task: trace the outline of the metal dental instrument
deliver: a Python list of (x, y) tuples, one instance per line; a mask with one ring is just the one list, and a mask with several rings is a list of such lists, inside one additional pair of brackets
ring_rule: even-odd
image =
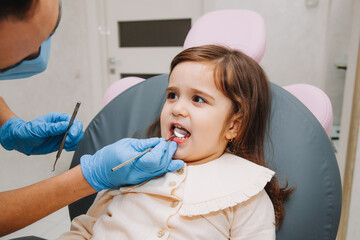
[[(121, 168), (131, 162), (144, 155), (148, 152), (152, 150), (155, 147), (151, 147), (138, 154), (132, 158), (126, 161), (111, 169), (112, 173), (113, 172)], [(174, 136), (170, 137), (170, 138), (166, 140), (168, 142), (174, 138), (176, 136)]]
[(53, 166), (53, 170), (51, 171), (55, 171), (55, 167), (58, 160), (64, 147), (66, 137), (71, 126), (79, 109), (81, 102), (77, 102), (73, 113), (70, 120), (69, 125), (65, 133), (61, 143), (58, 151), (56, 155), (56, 159)]

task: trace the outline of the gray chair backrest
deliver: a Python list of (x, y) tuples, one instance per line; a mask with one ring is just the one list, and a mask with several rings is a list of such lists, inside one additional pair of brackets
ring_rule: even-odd
[[(265, 155), (271, 168), (275, 171), (281, 183), (288, 181), (290, 186), (296, 186), (295, 190), (286, 203), (284, 220), (277, 232), (277, 240), (305, 240), (335, 239), (339, 223), (341, 208), (341, 181), (337, 163), (331, 143), (323, 128), (310, 111), (299, 101), (284, 89), (272, 83), (271, 87), (272, 95), (272, 105), (269, 134), (265, 141)], [(165, 90), (167, 86), (168, 75), (161, 75), (149, 79), (123, 92), (104, 107), (90, 123), (85, 132), (84, 137), (74, 155), (71, 167), (78, 165), (80, 157), (85, 154), (94, 154), (97, 150), (122, 138), (136, 136), (145, 137), (146, 128), (158, 118), (165, 99)], [(69, 209), (71, 219), (81, 214), (85, 213), (94, 200), (95, 194), (70, 205)]]

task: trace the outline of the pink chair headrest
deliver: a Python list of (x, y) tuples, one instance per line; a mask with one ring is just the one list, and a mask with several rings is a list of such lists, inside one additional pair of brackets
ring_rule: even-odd
[(333, 120), (333, 116), (332, 105), (327, 95), (320, 89), (314, 86), (306, 84), (295, 84), (287, 86), (283, 87), (292, 94), (298, 99), (313, 113), (325, 130), (328, 135), (330, 136), (332, 125)]
[(137, 77), (126, 77), (119, 80), (118, 80), (112, 84), (110, 86), (106, 91), (103, 98), (103, 107), (108, 104), (111, 100), (124, 91), (129, 88), (145, 80), (145, 79)]
[(263, 18), (257, 13), (249, 10), (235, 9), (229, 9), (227, 10), (219, 10), (207, 13), (198, 19), (191, 28), (185, 40), (184, 45), (185, 49), (192, 47), (210, 44), (222, 45), (239, 50), (251, 57), (258, 62), (262, 59), (265, 49), (265, 24)]

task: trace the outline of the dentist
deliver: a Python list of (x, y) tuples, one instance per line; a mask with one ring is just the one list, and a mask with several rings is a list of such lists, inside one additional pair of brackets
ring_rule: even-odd
[[(167, 143), (164, 139), (156, 138), (142, 140), (130, 139), (124, 139), (103, 148), (92, 155), (85, 155), (80, 158), (80, 165), (59, 175), (23, 188), (7, 191), (0, 193), (0, 237), (24, 227), (71, 203), (91, 194), (104, 189), (126, 185), (136, 184), (169, 171), (174, 171), (182, 167), (184, 163), (178, 160), (171, 160), (177, 146), (174, 142)], [(46, 69), (50, 51), (51, 38), (58, 26), (61, 16), (61, 5), (59, 0), (1, 0), (0, 5), (0, 80), (26, 78), (42, 72)], [(42, 154), (50, 153), (58, 150), (62, 137), (68, 126), (71, 117), (67, 114), (51, 113), (29, 122), (22, 120), (13, 113), (1, 96), (0, 99), (0, 143), (6, 150), (16, 150), (27, 155)], [(65, 145), (65, 150), (70, 151), (75, 150), (83, 136), (82, 123), (76, 119), (70, 128)], [(109, 171), (112, 167), (116, 166), (149, 147), (154, 147), (154, 149), (134, 163), (129, 164), (115, 172)]]

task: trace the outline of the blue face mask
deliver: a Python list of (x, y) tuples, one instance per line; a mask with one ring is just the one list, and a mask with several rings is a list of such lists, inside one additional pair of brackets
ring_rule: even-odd
[(49, 57), (50, 53), (51, 41), (51, 37), (50, 37), (42, 43), (40, 47), (40, 52), (38, 57), (34, 59), (30, 60), (25, 60), (14, 66), (4, 71), (0, 72), (0, 80), (7, 80), (14, 79), (27, 78), (40, 73), (44, 71), (47, 67)]

